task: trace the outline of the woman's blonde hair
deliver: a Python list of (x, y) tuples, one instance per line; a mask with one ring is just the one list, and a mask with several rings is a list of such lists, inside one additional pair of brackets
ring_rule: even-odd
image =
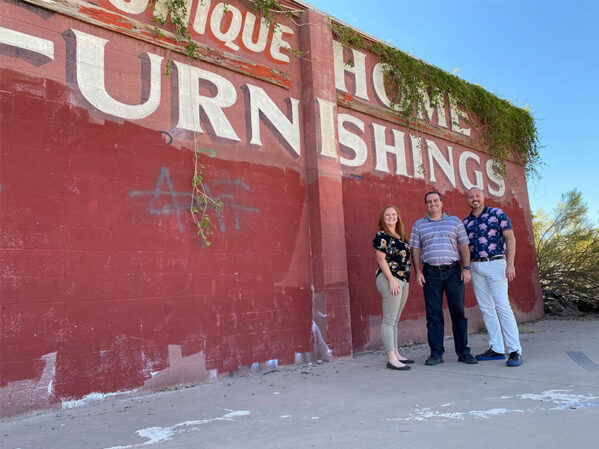
[(397, 217), (398, 219), (395, 228), (394, 233), (400, 236), (401, 239), (406, 242), (408, 241), (407, 237), (405, 233), (403, 224), (399, 210), (396, 206), (392, 205), (386, 205), (382, 210), (379, 217), (378, 224), (378, 229), (388, 233), (393, 231), (388, 229), (384, 222), (384, 214), (387, 209), (392, 208), (396, 211)]

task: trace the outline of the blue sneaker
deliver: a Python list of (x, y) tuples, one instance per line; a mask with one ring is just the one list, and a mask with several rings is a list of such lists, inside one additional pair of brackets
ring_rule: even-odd
[(506, 363), (507, 366), (519, 366), (523, 363), (521, 355), (516, 351), (512, 351), (514, 352), (511, 352), (508, 359)]
[(476, 356), (476, 359), (480, 361), (497, 360), (501, 360), (505, 359), (505, 354), (498, 353), (496, 352), (490, 348), (485, 352)]

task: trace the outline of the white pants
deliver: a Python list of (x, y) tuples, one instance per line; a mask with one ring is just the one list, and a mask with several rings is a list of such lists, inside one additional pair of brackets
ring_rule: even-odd
[(493, 261), (477, 262), (471, 262), (472, 285), (489, 335), (490, 348), (497, 353), (505, 354), (504, 337), (508, 352), (516, 351), (520, 354), (522, 350), (519, 339), (519, 333), (516, 321), (508, 299), (508, 283), (505, 272), (506, 268), (506, 259), (498, 259)]

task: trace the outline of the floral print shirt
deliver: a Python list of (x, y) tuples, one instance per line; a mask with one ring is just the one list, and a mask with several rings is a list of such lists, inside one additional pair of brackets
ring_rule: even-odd
[(471, 258), (488, 258), (499, 255), (505, 254), (506, 248), (505, 240), (503, 236), (503, 230), (512, 230), (512, 223), (502, 209), (485, 206), (479, 217), (474, 217), (472, 213), (467, 217), (463, 221), (470, 243), (469, 245)]
[[(410, 271), (410, 250), (407, 242), (405, 242), (388, 234), (384, 231), (380, 230), (376, 234), (372, 242), (374, 248), (384, 253), (385, 253), (385, 258), (393, 276), (401, 280), (409, 281)], [(380, 266), (376, 274), (377, 276), (382, 272)]]

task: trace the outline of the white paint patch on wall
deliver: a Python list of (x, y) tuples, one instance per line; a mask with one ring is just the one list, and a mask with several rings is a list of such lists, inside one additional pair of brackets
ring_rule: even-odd
[(57, 352), (44, 354), (40, 359), (44, 361), (44, 367), (39, 380), (32, 379), (10, 382), (5, 386), (0, 388), (0, 413), (0, 417), (4, 417), (20, 413), (37, 408), (44, 408), (50, 406), (52, 397), (54, 380), (56, 372), (56, 360)]
[(240, 410), (236, 411), (232, 410), (228, 410), (228, 412), (222, 416), (213, 418), (181, 422), (172, 426), (166, 427), (152, 427), (141, 429), (136, 432), (140, 437), (148, 439), (145, 442), (137, 444), (121, 446), (114, 446), (105, 449), (126, 449), (149, 445), (163, 442), (171, 439), (175, 436), (186, 432), (198, 430), (197, 426), (219, 421), (226, 421), (235, 422), (234, 418), (242, 417), (250, 415), (250, 411)]

